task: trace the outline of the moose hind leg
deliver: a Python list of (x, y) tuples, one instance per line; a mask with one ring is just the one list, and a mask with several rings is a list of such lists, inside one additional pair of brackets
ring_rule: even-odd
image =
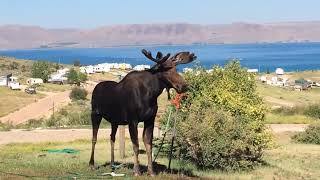
[(152, 147), (153, 135), (154, 125), (154, 121), (146, 123), (146, 121), (144, 125), (143, 136), (143, 141), (145, 146), (148, 159), (148, 173), (150, 176), (154, 176), (155, 175), (153, 171), (152, 156)]
[(110, 135), (111, 151), (111, 164), (110, 162), (111, 168), (113, 168), (114, 162), (114, 150), (115, 138), (118, 126), (119, 125), (113, 124), (111, 124), (112, 128), (111, 134)]
[(92, 129), (93, 130), (92, 137), (92, 146), (91, 157), (89, 162), (89, 166), (93, 169), (95, 169), (94, 164), (94, 155), (95, 147), (97, 140), (97, 136), (99, 128), (102, 118), (102, 116), (98, 114), (97, 114), (94, 112), (91, 113)]
[(139, 166), (139, 161), (138, 157), (139, 153), (139, 148), (138, 133), (137, 124), (133, 123), (130, 123), (129, 126), (130, 137), (133, 145), (133, 149), (135, 157), (134, 160), (134, 175), (136, 176), (140, 176), (141, 174)]

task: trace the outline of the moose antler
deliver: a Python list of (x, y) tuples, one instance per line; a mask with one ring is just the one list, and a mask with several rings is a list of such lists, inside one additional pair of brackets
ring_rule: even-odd
[(170, 57), (170, 53), (169, 53), (165, 56), (163, 58), (163, 54), (160, 52), (157, 53), (156, 58), (156, 59), (152, 57), (152, 53), (151, 52), (144, 49), (142, 49), (142, 53), (149, 59), (157, 63), (158, 64), (160, 64), (164, 62)]

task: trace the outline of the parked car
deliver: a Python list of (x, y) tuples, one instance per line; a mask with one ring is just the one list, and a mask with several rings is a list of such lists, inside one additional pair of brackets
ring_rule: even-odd
[(32, 86), (34, 85), (30, 86), (26, 88), (25, 87), (25, 92), (29, 94), (36, 94), (36, 86)]

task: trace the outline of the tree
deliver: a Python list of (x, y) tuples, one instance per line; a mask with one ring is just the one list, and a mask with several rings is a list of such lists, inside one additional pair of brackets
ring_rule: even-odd
[(68, 83), (73, 84), (77, 84), (75, 85), (80, 86), (80, 84), (86, 81), (87, 79), (87, 75), (78, 71), (76, 71), (76, 70), (72, 68), (68, 74)]
[(37, 61), (35, 62), (34, 62), (31, 69), (31, 73), (33, 78), (41, 78), (44, 82), (48, 82), (49, 76), (52, 71), (51, 68), (50, 63), (46, 61)]
[(75, 64), (73, 65), (79, 67), (81, 65), (80, 60), (74, 60), (73, 64)]

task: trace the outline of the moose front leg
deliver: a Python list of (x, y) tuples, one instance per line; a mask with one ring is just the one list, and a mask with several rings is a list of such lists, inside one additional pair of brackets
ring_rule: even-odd
[(133, 146), (134, 156), (135, 154), (134, 163), (134, 175), (136, 176), (140, 176), (141, 174), (139, 165), (139, 161), (138, 157), (139, 153), (139, 147), (138, 134), (137, 123), (134, 122), (129, 124), (129, 130), (131, 139)]
[(143, 139), (146, 150), (147, 155), (148, 159), (148, 173), (150, 176), (154, 176), (155, 175), (153, 171), (152, 156), (152, 146), (153, 136), (154, 124), (154, 120), (150, 120), (149, 123), (147, 120), (144, 125), (143, 135)]
[(114, 150), (115, 138), (118, 126), (119, 125), (113, 124), (112, 125), (112, 130), (110, 135), (111, 151), (111, 164), (110, 162), (111, 168), (113, 168), (114, 162)]

